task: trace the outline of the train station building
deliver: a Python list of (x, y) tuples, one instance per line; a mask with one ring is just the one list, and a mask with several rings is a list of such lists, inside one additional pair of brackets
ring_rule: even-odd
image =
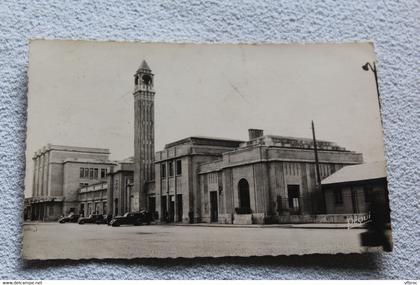
[[(354, 170), (363, 169), (363, 157), (361, 153), (345, 149), (333, 142), (311, 138), (300, 138), (277, 135), (268, 135), (259, 129), (249, 129), (247, 141), (232, 139), (192, 136), (166, 144), (163, 150), (155, 151), (154, 119), (155, 75), (144, 60), (134, 75), (134, 156), (121, 161), (109, 161), (109, 149), (47, 145), (34, 155), (33, 196), (25, 200), (25, 216), (30, 219), (53, 220), (71, 212), (87, 215), (97, 212), (114, 216), (145, 209), (153, 213), (158, 223), (227, 223), (240, 224), (295, 223), (330, 221), (342, 221), (346, 214), (365, 212), (367, 208), (364, 200), (356, 201), (357, 206), (350, 207), (346, 195), (354, 182), (343, 180)], [(344, 193), (343, 206), (336, 203), (341, 201), (338, 193)], [(383, 183), (384, 177), (380, 180), (373, 179), (368, 183)], [(335, 191), (338, 186), (347, 188)]]

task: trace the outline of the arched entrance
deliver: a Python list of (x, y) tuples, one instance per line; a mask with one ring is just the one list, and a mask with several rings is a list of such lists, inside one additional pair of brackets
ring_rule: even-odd
[(249, 213), (251, 212), (250, 201), (249, 184), (247, 180), (245, 179), (241, 179), (238, 184), (239, 204), (239, 206), (240, 212), (244, 214)]

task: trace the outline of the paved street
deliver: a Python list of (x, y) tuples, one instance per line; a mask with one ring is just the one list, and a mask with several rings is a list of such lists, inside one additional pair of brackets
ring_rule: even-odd
[(86, 225), (50, 223), (24, 224), (23, 255), (25, 259), (55, 259), (108, 258), (168, 257), (225, 256), (254, 256), (292, 254), (364, 252), (364, 250), (359, 244), (359, 234), (364, 230), (360, 229), (314, 229), (275, 227), (225, 227), (189, 226), (161, 225), (139, 226), (123, 226), (115, 228), (106, 225), (84, 224)]

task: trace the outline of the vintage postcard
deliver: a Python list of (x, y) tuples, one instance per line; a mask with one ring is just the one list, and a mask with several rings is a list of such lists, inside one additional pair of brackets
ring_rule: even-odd
[(139, 258), (249, 256), (354, 253), (392, 251), (392, 244), (386, 168), (374, 48), (372, 43), (252, 45), (135, 43), (33, 40), (30, 44), (26, 168), (23, 237), (23, 258), (28, 260), (109, 258)]

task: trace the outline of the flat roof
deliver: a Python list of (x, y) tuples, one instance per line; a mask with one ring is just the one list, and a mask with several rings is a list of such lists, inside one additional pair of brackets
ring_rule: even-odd
[(34, 158), (48, 151), (55, 150), (60, 151), (79, 152), (83, 152), (99, 154), (105, 154), (109, 155), (111, 151), (107, 148), (102, 148), (84, 147), (74, 146), (56, 145), (48, 143), (48, 144), (38, 150), (34, 153)]
[(244, 142), (243, 141), (225, 138), (212, 137), (198, 136), (191, 136), (165, 145), (165, 149), (180, 145), (188, 144), (195, 145), (207, 145), (214, 146), (235, 147), (239, 147), (239, 144)]
[(386, 161), (378, 161), (374, 162), (361, 164), (349, 166), (344, 167), (339, 170), (321, 181), (322, 185), (343, 183), (350, 182), (378, 179), (387, 177), (386, 168)]
[[(241, 147), (245, 147), (262, 145), (292, 148), (303, 149), (314, 149), (314, 143), (312, 138), (292, 137), (288, 136), (268, 135), (264, 135), (243, 143), (242, 142)], [(323, 140), (317, 140), (317, 146), (319, 150), (345, 151), (347, 150), (343, 147), (339, 146), (334, 142)]]
[(64, 160), (63, 163), (84, 163), (88, 164), (89, 163), (96, 164), (100, 164), (115, 165), (116, 163), (106, 159), (103, 160), (99, 159), (78, 158), (77, 158), (68, 158)]

